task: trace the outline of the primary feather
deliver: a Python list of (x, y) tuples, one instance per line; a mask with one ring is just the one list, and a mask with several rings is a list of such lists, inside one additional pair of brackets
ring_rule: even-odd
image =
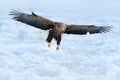
[(88, 25), (67, 25), (67, 29), (66, 29), (65, 33), (70, 34), (75, 34), (84, 35), (88, 33), (89, 32), (91, 34), (99, 33), (103, 33), (107, 32), (112, 28), (109, 26), (102, 26)]
[(13, 11), (10, 12), (10, 16), (11, 15), (15, 16), (11, 19), (15, 19), (14, 20), (22, 22), (35, 27), (38, 28), (45, 30), (47, 30), (53, 27), (54, 27), (54, 22), (45, 18), (44, 18), (41, 16), (39, 16), (32, 12), (32, 14), (28, 14), (21, 12), (13, 10)]

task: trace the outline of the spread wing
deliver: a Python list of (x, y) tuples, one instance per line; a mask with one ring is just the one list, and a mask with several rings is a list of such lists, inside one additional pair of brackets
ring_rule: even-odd
[(53, 27), (54, 27), (54, 22), (52, 21), (37, 15), (36, 14), (32, 12), (32, 14), (28, 14), (14, 10), (10, 12), (10, 15), (13, 15), (13, 18), (11, 18), (17, 21), (21, 21), (19, 22), (25, 23), (29, 25), (33, 26), (40, 29), (47, 30)]
[(67, 28), (65, 32), (63, 33), (72, 34), (76, 34), (83, 35), (87, 34), (88, 31), (90, 34), (100, 33), (104, 33), (110, 31), (111, 27), (112, 26), (102, 26), (88, 25), (67, 25)]

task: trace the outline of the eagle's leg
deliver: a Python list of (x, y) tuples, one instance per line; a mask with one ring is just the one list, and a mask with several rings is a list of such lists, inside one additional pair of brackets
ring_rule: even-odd
[(59, 46), (61, 41), (61, 35), (55, 38), (57, 42), (57, 45), (56, 50), (59, 50)]
[(48, 36), (46, 40), (48, 43), (48, 47), (52, 46), (50, 44), (50, 42), (51, 42), (53, 38), (53, 34), (52, 30), (50, 30)]

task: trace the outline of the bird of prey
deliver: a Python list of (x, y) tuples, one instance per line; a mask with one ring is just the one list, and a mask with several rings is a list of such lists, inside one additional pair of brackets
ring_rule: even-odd
[(48, 47), (52, 46), (50, 44), (52, 39), (55, 39), (57, 43), (57, 45), (56, 50), (59, 50), (59, 46), (61, 41), (61, 35), (64, 33), (69, 34), (82, 35), (86, 35), (87, 33), (91, 34), (100, 33), (104, 33), (110, 31), (111, 27), (112, 26), (103, 26), (87, 25), (81, 25), (67, 24), (60, 22), (58, 22), (52, 21), (36, 14), (33, 12), (30, 14), (24, 13), (20, 11), (12, 10), (10, 13), (10, 15), (14, 15), (13, 16), (12, 20), (13, 18), (15, 21), (19, 21), (23, 23), (25, 23), (32, 26), (37, 28), (40, 29), (45, 30), (49, 30), (49, 33), (46, 39), (46, 40), (48, 43)]

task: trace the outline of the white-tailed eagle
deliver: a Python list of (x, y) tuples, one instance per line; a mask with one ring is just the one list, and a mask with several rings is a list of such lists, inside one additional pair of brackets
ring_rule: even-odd
[(19, 11), (13, 10), (10, 12), (10, 15), (13, 15), (13, 18), (11, 18), (17, 21), (21, 21), (19, 22), (25, 23), (34, 27), (44, 30), (49, 30), (49, 32), (48, 36), (46, 40), (48, 43), (48, 47), (50, 47), (51, 40), (54, 38), (57, 42), (57, 46), (56, 49), (59, 50), (59, 46), (61, 41), (61, 35), (64, 33), (69, 34), (84, 35), (85, 35), (89, 32), (91, 34), (100, 33), (104, 33), (110, 31), (111, 27), (109, 26), (103, 26), (87, 25), (71, 25), (59, 22), (55, 22), (50, 20), (38, 15), (33, 12), (31, 14), (27, 14)]

